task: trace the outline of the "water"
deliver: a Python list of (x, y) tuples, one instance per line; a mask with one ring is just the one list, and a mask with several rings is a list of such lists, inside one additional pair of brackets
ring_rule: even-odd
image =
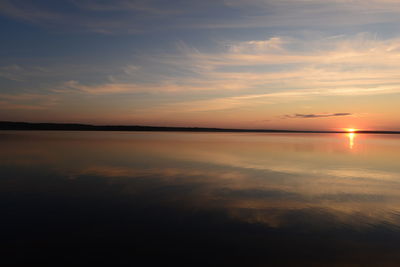
[(400, 259), (400, 135), (326, 134), (181, 133), (133, 132), (22, 132), (2, 131), (0, 135), (0, 233), (3, 264), (94, 265), (106, 264), (110, 266), (121, 264), (144, 266), (167, 264), (186, 266), (220, 266), (224, 265), (251, 266), (298, 265), (315, 266), (397, 266)]

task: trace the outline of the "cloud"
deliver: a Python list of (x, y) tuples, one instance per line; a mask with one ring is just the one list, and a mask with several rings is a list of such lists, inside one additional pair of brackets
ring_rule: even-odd
[(292, 0), (210, 0), (206, 1), (186, 0), (175, 0), (166, 2), (158, 0), (117, 0), (113, 1), (89, 0), (59, 0), (56, 5), (49, 5), (44, 0), (1, 0), (0, 5), (0, 13), (6, 16), (36, 24), (57, 29), (77, 31), (89, 31), (106, 34), (136, 34), (141, 32), (166, 30), (186, 28), (196, 29), (209, 28), (234, 28), (287, 27), (291, 28), (308, 27), (316, 28), (325, 27), (329, 28), (347, 25), (358, 25), (378, 23), (399, 23), (400, 2), (385, 0), (381, 1), (373, 0), (358, 1), (336, 0), (308, 0), (304, 1)]
[(52, 70), (39, 66), (24, 66), (17, 64), (10, 64), (12, 65), (8, 65), (0, 66), (0, 77), (10, 80), (20, 82), (27, 81), (33, 78), (51, 76), (55, 74), (54, 70)]
[(284, 115), (284, 118), (317, 118), (334, 117), (349, 116), (354, 115), (351, 113), (325, 113), (321, 114), (298, 114), (288, 115)]
[(66, 93), (77, 92), (84, 93), (92, 95), (117, 94), (126, 93), (142, 92), (146, 89), (134, 84), (109, 83), (98, 85), (85, 85), (81, 84), (77, 81), (73, 80), (66, 82), (62, 85), (60, 89), (56, 89), (55, 91), (61, 93)]
[[(88, 31), (106, 34), (115, 33), (136, 33), (141, 31), (138, 21), (134, 16), (127, 16), (123, 11), (123, 1), (119, 1), (113, 2), (113, 6), (100, 3), (97, 1), (59, 1), (57, 6), (47, 5), (44, 1), (18, 0), (12, 1), (4, 0), (0, 4), (0, 14), (16, 19), (25, 21), (56, 30)], [(108, 16), (98, 16), (99, 10), (110, 14)], [(119, 16), (115, 16), (115, 12), (121, 13)], [(134, 12), (133, 7), (130, 12)], [(140, 10), (143, 12), (144, 8)]]
[(271, 38), (264, 40), (254, 40), (236, 43), (237, 44), (232, 44), (229, 48), (230, 52), (237, 53), (243, 53), (241, 52), (250, 53), (248, 52), (258, 53), (273, 52), (275, 53), (280, 51), (283, 50), (283, 45), (287, 42), (284, 38), (280, 37), (271, 37)]
[[(309, 40), (284, 37), (271, 37), (263, 41), (251, 41), (232, 43), (224, 51), (216, 53), (206, 53), (183, 46), (181, 55), (157, 56), (159, 62), (171, 68), (191, 69), (192, 75), (174, 78), (186, 86), (187, 93), (195, 88), (192, 86), (196, 83), (196, 90), (203, 88), (211, 91), (220, 92), (231, 90), (231, 96), (213, 97), (209, 99), (195, 100), (175, 105), (189, 110), (228, 109), (254, 104), (254, 100), (262, 100), (262, 104), (275, 103), (280, 100), (288, 101), (300, 99), (327, 96), (353, 96), (393, 94), (400, 92), (398, 70), (400, 66), (400, 38), (379, 40), (373, 34), (362, 33), (351, 36), (327, 36)], [(270, 43), (279, 44), (279, 46), (271, 48)]]
[[(284, 97), (288, 100), (303, 97), (338, 95), (348, 96), (353, 95), (368, 95), (391, 94), (400, 92), (398, 70), (400, 66), (400, 38), (379, 40), (373, 34), (361, 33), (353, 36), (321, 36), (312, 40), (289, 37), (275, 36), (266, 39), (235, 42), (230, 42), (227, 48), (223, 43), (220, 48), (226, 47), (218, 52), (204, 52), (180, 42), (176, 53), (164, 53), (144, 54), (134, 58), (135, 64), (124, 64), (118, 73), (103, 66), (98, 67), (83, 65), (58, 67), (54, 66), (43, 68), (13, 64), (0, 67), (0, 76), (11, 80), (27, 81), (33, 78), (54, 77), (61, 80), (63, 74), (70, 82), (62, 81), (63, 85), (51, 90), (56, 91), (71, 91), (90, 94), (160, 93), (178, 93), (215, 92), (207, 95), (209, 99), (237, 97), (244, 99), (255, 98), (272, 98)], [(96, 83), (86, 82), (84, 77), (97, 76)], [(207, 100), (202, 96), (201, 101)], [(81, 73), (85, 73), (83, 79)]]
[(265, 106), (271, 104), (278, 104), (294, 102), (307, 99), (310, 100), (317, 97), (336, 96), (357, 96), (383, 94), (391, 94), (399, 92), (399, 88), (396, 86), (391, 89), (387, 88), (367, 88), (363, 89), (355, 88), (349, 88), (345, 90), (330, 89), (324, 90), (315, 89), (301, 90), (289, 90), (278, 92), (274, 92), (262, 94), (245, 94), (236, 96), (224, 97), (218, 97), (202, 100), (197, 100), (178, 102), (169, 103), (155, 107), (152, 107), (152, 111), (163, 112), (161, 113), (180, 112), (200, 112), (224, 110), (229, 110), (246, 107)]
[(171, 93), (178, 93), (202, 91), (218, 90), (216, 89), (225, 90), (230, 89), (229, 86), (232, 86), (231, 90), (238, 87), (233, 85), (213, 84), (205, 82), (201, 84), (181, 84), (175, 83), (169, 80), (149, 84), (143, 83), (122, 83), (113, 78), (113, 82), (95, 85), (85, 85), (73, 80), (65, 82), (57, 89), (52, 90), (53, 92), (62, 93), (79, 93), (91, 95), (111, 95), (126, 94), (149, 93), (153, 94), (156, 93), (162, 94)]
[[(313, 40), (276, 36), (257, 41), (233, 42), (221, 52), (204, 52), (180, 42), (177, 53), (143, 55), (137, 60), (141, 65), (128, 64), (121, 68), (121, 75), (115, 75), (107, 82), (94, 85), (84, 84), (73, 80), (65, 83), (60, 91), (93, 95), (150, 93), (155, 100), (150, 109), (154, 112), (196, 112), (237, 109), (243, 107), (253, 107), (271, 104), (293, 102), (306, 99), (311, 100), (321, 97), (332, 96), (361, 96), (395, 94), (400, 92), (398, 70), (400, 66), (400, 38), (381, 40), (369, 33), (361, 33), (351, 36), (321, 36)], [(167, 101), (156, 101), (167, 94), (171, 96)], [(153, 68), (155, 63), (162, 67), (162, 71)], [(151, 76), (149, 81), (140, 81), (149, 74)]]
[(0, 3), (0, 14), (15, 18), (20, 19), (31, 22), (48, 21), (52, 21), (62, 19), (62, 15), (47, 9), (42, 6), (38, 5), (31, 1), (25, 1), (15, 0), (17, 1), (2, 0)]
[(0, 110), (44, 110), (49, 109), (55, 106), (59, 101), (59, 97), (53, 95), (37, 94), (33, 94), (23, 93), (21, 94), (0, 94)]
[(396, 19), (395, 15), (400, 9), (400, 1), (392, 0), (296, 0), (225, 0), (226, 5), (246, 12), (254, 20), (247, 20), (254, 25), (285, 26), (328, 26), (329, 23), (334, 22), (334, 25), (340, 26), (347, 25), (354, 25), (383, 22), (391, 22)]
[(98, 12), (113, 11), (140, 11), (148, 14), (154, 14), (161, 15), (159, 14), (169, 15), (181, 13), (179, 9), (175, 9), (168, 7), (163, 7), (157, 4), (158, 1), (152, 0), (115, 0), (111, 2), (100, 1), (96, 0), (72, 0), (71, 2), (76, 6), (82, 9), (87, 10)]
[(0, 14), (16, 19), (36, 24), (40, 26), (57, 30), (65, 30), (81, 32), (87, 31), (105, 34), (134, 34), (156, 30), (164, 29), (179, 28), (183, 24), (189, 25), (191, 21), (205, 21), (220, 20), (219, 16), (209, 15), (213, 9), (225, 7), (223, 2), (220, 0), (198, 2), (193, 0), (189, 1), (178, 0), (166, 2), (161, 0), (117, 0), (110, 2), (98, 0), (59, 0), (56, 5), (49, 5), (47, 1), (39, 0), (2, 0), (0, 3)]
[[(83, 94), (95, 96), (108, 95), (132, 97), (132, 102), (142, 106), (134, 99), (134, 94), (147, 95), (149, 100), (147, 107), (141, 107), (141, 111), (166, 113), (201, 112), (223, 110), (231, 110), (245, 107), (254, 108), (272, 104), (293, 102), (331, 96), (361, 96), (395, 94), (400, 92), (398, 70), (400, 66), (400, 53), (399, 38), (380, 40), (371, 34), (361, 33), (351, 36), (321, 36), (312, 40), (281, 36), (273, 36), (265, 39), (233, 42), (227, 47), (222, 43), (219, 52), (204, 52), (182, 42), (178, 44), (176, 53), (143, 54), (134, 60), (135, 64), (123, 63), (119, 74), (104, 75), (108, 80), (94, 84), (78, 80), (70, 80), (53, 89), (54, 93)], [(21, 67), (9, 65), (9, 71)]]

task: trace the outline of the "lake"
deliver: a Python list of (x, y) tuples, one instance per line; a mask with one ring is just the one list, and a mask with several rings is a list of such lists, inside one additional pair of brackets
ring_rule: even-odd
[(132, 265), (142, 266), (157, 265), (194, 266), (399, 266), (400, 255), (400, 135), (348, 134), (208, 133), (151, 132), (79, 132), (1, 131), (0, 136), (0, 196), (2, 265), (31, 265), (36, 264), (56, 266), (65, 265)]

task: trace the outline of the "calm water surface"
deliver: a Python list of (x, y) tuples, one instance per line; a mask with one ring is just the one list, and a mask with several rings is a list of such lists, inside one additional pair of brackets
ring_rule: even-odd
[(400, 259), (400, 136), (391, 135), (207, 133), (103, 132), (35, 132), (2, 131), (0, 135), (0, 158), (1, 264), (79, 265), (83, 264), (94, 266), (105, 264), (111, 266), (121, 264), (141, 266), (173, 264), (183, 266), (284, 266), (399, 266)]

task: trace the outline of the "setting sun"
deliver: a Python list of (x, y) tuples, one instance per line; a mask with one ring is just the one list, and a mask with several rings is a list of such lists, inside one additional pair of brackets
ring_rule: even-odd
[(349, 128), (345, 130), (348, 132), (353, 133), (357, 131), (358, 130), (353, 128)]

